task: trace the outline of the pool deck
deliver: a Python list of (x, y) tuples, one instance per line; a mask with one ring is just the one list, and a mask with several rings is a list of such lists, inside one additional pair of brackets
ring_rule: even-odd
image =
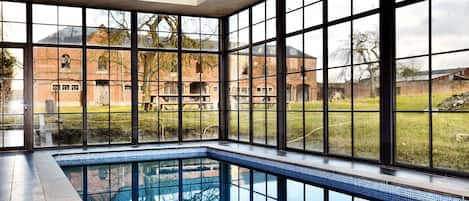
[(359, 162), (355, 162), (339, 159), (285, 151), (279, 151), (275, 149), (231, 142), (192, 142), (190, 143), (177, 143), (131, 146), (118, 146), (57, 150), (49, 150), (30, 152), (0, 153), (0, 201), (79, 201), (80, 198), (69, 182), (52, 156), (57, 155), (66, 158), (70, 154), (81, 154), (85, 156), (91, 153), (112, 152), (173, 149), (178, 150), (192, 148), (198, 148), (264, 159), (312, 169), (337, 173), (403, 186), (411, 186), (423, 190), (448, 194), (463, 199), (469, 199), (469, 179), (449, 177), (429, 174), (402, 168), (392, 168)]

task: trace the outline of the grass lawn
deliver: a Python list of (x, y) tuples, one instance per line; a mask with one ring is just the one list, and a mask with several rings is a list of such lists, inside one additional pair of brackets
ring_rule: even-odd
[[(329, 103), (329, 143), (331, 153), (346, 155), (352, 155), (352, 128), (354, 135), (354, 155), (358, 157), (377, 159), (379, 155), (379, 112), (355, 112), (352, 117), (352, 112), (332, 112), (336, 110), (351, 110), (351, 100), (340, 100)], [(408, 111), (413, 110), (422, 112), (396, 112), (396, 160), (400, 162), (426, 166), (429, 164), (429, 129), (428, 96), (399, 96), (396, 101), (398, 111)], [(433, 162), (435, 167), (469, 171), (469, 114), (461, 113), (433, 113)], [(307, 102), (304, 107), (308, 112), (301, 112), (303, 106), (299, 103), (289, 103), (287, 115), (287, 141), (289, 147), (311, 150), (322, 151), (323, 147), (323, 123), (322, 102)], [(97, 143), (107, 140), (108, 136), (104, 131), (111, 131), (112, 138), (118, 142), (130, 142), (131, 123), (130, 107), (109, 107), (88, 107), (88, 125), (90, 138)], [(177, 140), (178, 113), (174, 111), (167, 110), (160, 112), (145, 112), (139, 107), (139, 129), (141, 141), (168, 141)], [(183, 131), (185, 140), (200, 139), (201, 133), (205, 133), (202, 138), (217, 138), (218, 112), (214, 111), (199, 112), (189, 111), (183, 111)], [(259, 107), (253, 114), (254, 141), (258, 143), (265, 143), (267, 134), (268, 144), (275, 144), (277, 124), (275, 111), (266, 112)], [(239, 130), (241, 141), (249, 141), (249, 111), (244, 111), (229, 113), (230, 119), (229, 135), (233, 140)], [(81, 107), (61, 108), (61, 112), (72, 114), (60, 114), (61, 129), (71, 133), (78, 132), (82, 127)], [(354, 107), (356, 111), (364, 110), (379, 111), (379, 98), (364, 98), (354, 100)], [(432, 104), (434, 108), (449, 95), (438, 95), (433, 97), (434, 102)], [(57, 119), (57, 115), (50, 115), (45, 117), (45, 122), (54, 125)], [(157, 134), (164, 128), (164, 136)], [(35, 124), (38, 125), (39, 119), (35, 115)], [(305, 132), (306, 138), (302, 139)], [(195, 108), (184, 108), (190, 110)]]

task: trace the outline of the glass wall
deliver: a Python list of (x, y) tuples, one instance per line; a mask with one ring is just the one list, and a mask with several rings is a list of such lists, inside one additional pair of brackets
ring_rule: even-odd
[[(163, 15), (148, 13), (137, 13), (137, 33), (138, 65), (133, 68), (131, 58), (131, 11), (125, 11), (33, 4), (33, 35), (34, 53), (33, 57), (34, 105), (34, 147), (49, 147), (82, 145), (85, 139), (88, 145), (125, 144), (131, 143), (132, 129), (132, 118), (138, 118), (139, 143), (167, 141), (178, 141), (178, 135), (182, 133), (184, 140), (217, 139), (219, 130), (218, 111), (219, 87), (219, 24), (217, 18), (188, 17), (175, 15)], [(138, 94), (138, 116), (132, 117), (132, 93)], [(132, 86), (132, 68), (138, 71), (138, 86)], [(7, 19), (1, 21), (19, 23), (21, 19)], [(184, 123), (178, 122), (181, 115)], [(3, 8), (9, 8), (9, 3)], [(182, 130), (178, 130), (181, 123)]]
[(234, 15), (229, 18), (229, 78), (229, 104), (228, 108), (229, 128), (229, 138), (242, 141), (275, 146), (277, 142), (277, 63), (276, 44), (275, 40), (276, 36), (276, 2), (273, 0), (268, 0), (259, 3), (248, 9), (242, 11)]
[(396, 157), (398, 162), (407, 164), (460, 171), (469, 171), (469, 166), (466, 161), (469, 157), (469, 148), (466, 137), (469, 130), (467, 108), (469, 65), (468, 55), (469, 41), (465, 24), (469, 16), (464, 8), (469, 7), (469, 2), (461, 1), (427, 0), (407, 5), (399, 3), (396, 8), (396, 82), (395, 86), (396, 100), (395, 112), (396, 126)]
[(132, 90), (128, 88), (131, 84), (130, 37), (130, 12), (109, 10), (91, 9), (86, 9), (86, 38), (87, 50), (86, 54), (87, 71), (86, 75), (87, 85), (87, 120), (88, 144), (105, 144), (130, 143), (131, 139), (131, 96)]
[(183, 113), (183, 140), (218, 139), (219, 124), (218, 117), (219, 78), (218, 80), (219, 72), (219, 54), (212, 54), (218, 50), (219, 46), (218, 40), (219, 26), (218, 19), (214, 18), (186, 17), (184, 15), (181, 19), (182, 35), (182, 48), (185, 50), (193, 50), (189, 52), (182, 53), (182, 82), (183, 90), (182, 95)]
[(172, 15), (162, 15), (147, 13), (138, 13), (138, 26), (139, 68), (138, 72), (139, 104), (139, 111), (138, 115), (139, 123), (139, 142), (178, 141), (178, 57), (177, 52), (171, 51), (177, 49), (179, 37), (177, 32), (178, 22), (178, 16)]
[[(286, 96), (287, 138), (286, 143), (288, 148), (328, 153), (377, 160), (379, 155), (380, 108), (379, 51), (379, 1), (366, 2), (360, 1), (329, 1), (326, 9), (322, 1), (288, 0), (286, 4), (285, 16), (286, 24), (286, 69), (285, 67), (286, 85), (285, 92)], [(276, 41), (270, 42), (272, 38), (271, 31), (276, 30), (275, 23), (270, 23), (276, 16), (270, 10), (276, 10), (275, 2), (265, 1), (229, 17), (229, 57), (230, 85), (229, 139), (272, 145), (275, 145), (276, 129), (276, 83), (277, 77), (276, 62), (270, 58), (276, 54)], [(324, 148), (324, 135), (328, 138), (328, 144)], [(252, 57), (244, 59), (249, 52)], [(251, 112), (243, 116), (244, 111)], [(323, 22), (329, 22), (326, 27)], [(245, 23), (250, 20), (250, 25)]]
[[(82, 22), (81, 18), (82, 14), (82, 9), (78, 7), (69, 7), (37, 4), (33, 4), (33, 80), (34, 146), (39, 147), (64, 146), (77, 145), (82, 144), (83, 130), (82, 118), (83, 76), (83, 59)], [(70, 17), (72, 13), (74, 17)]]
[[(367, 2), (357, 1), (329, 1), (326, 9), (321, 1), (286, 1), (286, 56), (287, 140), (286, 144), (289, 148), (320, 152), (326, 151), (331, 154), (373, 159), (377, 160), (379, 155), (379, 58), (379, 26), (378, 1)], [(363, 18), (355, 15), (370, 10)], [(328, 144), (324, 148), (324, 137), (328, 137)], [(328, 22), (328, 26), (324, 26), (324, 22)]]

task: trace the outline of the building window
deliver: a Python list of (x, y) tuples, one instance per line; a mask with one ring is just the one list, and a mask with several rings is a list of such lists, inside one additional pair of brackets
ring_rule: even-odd
[(63, 54), (61, 58), (61, 65), (62, 69), (66, 69), (69, 70), (71, 66), (71, 60), (70, 55), (66, 54)]
[(71, 90), (74, 91), (79, 91), (80, 90), (80, 86), (78, 84), (75, 84), (71, 85)]
[(59, 84), (53, 84), (52, 87), (52, 91), (58, 91), (60, 87), (59, 88)]
[(203, 73), (202, 63), (199, 61), (196, 63), (196, 73)]
[(108, 59), (104, 56), (100, 56), (98, 59), (98, 71), (107, 71), (107, 67)]

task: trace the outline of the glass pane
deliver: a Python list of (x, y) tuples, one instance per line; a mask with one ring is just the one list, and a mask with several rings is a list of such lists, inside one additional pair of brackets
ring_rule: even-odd
[(347, 17), (351, 15), (351, 0), (328, 0), (328, 20), (330, 21), (338, 19), (345, 17)]
[(286, 14), (286, 33), (289, 33), (297, 31), (302, 29), (303, 27), (303, 9), (300, 9)]
[(104, 46), (108, 46), (109, 44), (109, 38), (108, 29), (100, 27), (101, 28), (87, 28), (87, 45)]
[(1, 18), (2, 18), (0, 21), (17, 22), (21, 22), (25, 23), (26, 21), (26, 4), (24, 3), (23, 3), (3, 1), (1, 2), (2, 6), (2, 14)]
[(242, 11), (238, 14), (239, 16), (239, 22), (238, 20), (239, 25), (239, 29), (242, 29), (249, 26), (249, 9), (244, 9), (246, 10)]
[(56, 25), (58, 22), (58, 6), (48, 5), (37, 4), (33, 4), (33, 23), (44, 24), (49, 24)]
[(161, 112), (159, 122), (160, 120), (161, 140), (162, 141), (177, 141), (178, 137), (178, 113), (176, 112)]
[(130, 143), (131, 141), (131, 135), (132, 129), (131, 122), (131, 113), (110, 113), (110, 130), (111, 144), (122, 143)]
[(303, 149), (303, 131), (304, 133), (303, 124), (303, 112), (287, 112), (287, 147), (301, 149)]
[(323, 135), (324, 131), (323, 126), (323, 113), (321, 112), (305, 112), (305, 131), (306, 149), (309, 150), (317, 151), (322, 152), (323, 150)]
[(352, 151), (351, 146), (352, 148), (352, 136), (351, 131), (352, 133), (352, 113), (348, 112), (329, 112), (329, 145), (330, 153), (341, 155), (351, 155)]
[(195, 17), (183, 16), (181, 18), (182, 25), (181, 23), (182, 32), (185, 33), (200, 33), (201, 29), (200, 28), (200, 19), (199, 17)]
[(249, 141), (249, 129), (250, 125), (249, 120), (249, 112), (245, 111), (240, 111), (239, 114), (239, 135), (240, 141), (245, 141), (245, 142)]
[(138, 117), (139, 122), (138, 126), (139, 130), (139, 142), (155, 142), (159, 141), (160, 134), (159, 129), (158, 115), (160, 115), (156, 112), (139, 112)]
[(351, 47), (351, 26), (350, 22), (340, 24), (329, 27), (328, 36), (329, 54), (328, 52), (329, 58), (329, 67), (335, 67), (347, 65), (351, 64), (351, 56), (352, 52)]
[(350, 110), (351, 108), (351, 79), (351, 67), (345, 67), (343, 68), (339, 68), (329, 69), (328, 79), (329, 83), (328, 82), (329, 110)]
[(57, 146), (59, 142), (59, 134), (58, 115), (49, 113), (47, 114), (34, 114), (34, 129), (35, 127), (34, 134), (35, 132), (34, 139), (34, 146), (37, 147), (44, 147)]
[(416, 165), (428, 166), (429, 164), (429, 113), (396, 113), (396, 159), (398, 162), (411, 164)]
[(158, 79), (158, 52), (154, 51), (139, 51), (138, 72), (139, 77), (138, 80), (141, 81), (146, 81), (144, 82), (153, 81), (157, 81)]
[(107, 10), (93, 9), (87, 8), (86, 11), (87, 16), (86, 17), (87, 21), (86, 22), (86, 26), (91, 27), (109, 27), (109, 21), (108, 15), (109, 17), (109, 11)]
[(429, 86), (428, 57), (422, 57), (418, 58), (400, 60), (396, 61), (397, 68), (396, 83), (395, 94), (396, 92), (396, 110), (401, 111), (408, 110), (419, 111), (423, 111), (429, 107), (429, 100), (428, 96), (429, 92)]
[(3, 36), (2, 41), (9, 42), (18, 42), (22, 43), (26, 42), (26, 24), (22, 23), (11, 23), (3, 22), (2, 24)]
[(24, 146), (24, 116), (22, 115), (3, 115), (3, 118), (0, 123), (3, 128), (4, 128), (3, 133), (3, 146), (6, 147), (20, 147)]
[(183, 112), (183, 136), (184, 140), (200, 140), (201, 138), (201, 113), (199, 112)]
[[(429, 31), (428, 8), (428, 0), (423, 2), (417, 3), (407, 6), (396, 9), (396, 27), (397, 31), (396, 36), (396, 53), (397, 58), (428, 54)], [(420, 13), (417, 16), (416, 13)]]
[(131, 64), (130, 51), (120, 50), (111, 50), (110, 53), (110, 80), (114, 80), (129, 81), (131, 80)]
[(163, 81), (177, 81), (177, 76), (178, 72), (177, 65), (178, 67), (177, 53), (169, 53), (163, 52), (159, 54), (159, 80)]
[(303, 36), (304, 35), (300, 34), (299, 35), (293, 36), (286, 39), (286, 43), (287, 65), (287, 72), (298, 72), (302, 70), (303, 66)]
[(228, 115), (229, 121), (228, 123), (229, 125), (228, 129), (229, 139), (236, 140), (238, 140), (238, 112), (236, 111), (228, 111)]
[(33, 103), (34, 113), (54, 113), (58, 112), (58, 104), (60, 86), (58, 82), (55, 80), (35, 80), (34, 83), (33, 90), (34, 88), (33, 98)]
[(358, 64), (379, 61), (379, 50), (380, 46), (379, 31), (379, 14), (366, 17), (353, 21), (353, 40), (352, 38), (353, 46), (353, 63)]
[(468, 93), (469, 89), (469, 78), (469, 68), (465, 67), (469, 65), (469, 52), (459, 52), (457, 53), (437, 55), (432, 57), (432, 109), (435, 111), (467, 111), (469, 108), (464, 100)]
[(87, 124), (88, 128), (87, 132), (88, 138), (88, 144), (108, 144), (110, 139), (110, 128), (109, 130), (110, 124), (110, 117), (109, 113), (92, 113), (88, 112), (87, 115)]
[(38, 25), (34, 24), (33, 27), (33, 42), (35, 43), (48, 44), (57, 44), (58, 42), (58, 28), (57, 26), (45, 25)]
[(324, 71), (321, 70), (317, 71), (312, 71), (306, 72), (304, 77), (303, 94), (305, 104), (304, 106), (305, 110), (314, 111), (322, 111), (323, 109), (323, 91), (322, 87), (323, 87), (322, 81), (323, 77), (323, 72)]
[(304, 28), (306, 28), (321, 24), (323, 23), (323, 15), (322, 11), (323, 9), (323, 5), (321, 1), (305, 7), (304, 10), (304, 17), (303, 15), (304, 21)]
[(200, 30), (202, 34), (206, 34), (217, 35), (219, 34), (219, 26), (218, 22), (219, 20), (215, 18), (201, 18), (201, 30)]
[(370, 63), (368, 64), (358, 65), (353, 67), (354, 73), (353, 89), (354, 109), (357, 110), (374, 110), (378, 111), (380, 108), (380, 86), (379, 63)]
[(266, 63), (265, 50), (266, 46), (267, 45), (264, 44), (260, 45), (253, 47), (252, 52), (252, 58), (253, 68), (252, 77), (256, 77), (254, 78), (260, 77), (264, 77), (266, 73), (266, 68), (265, 61)]
[(109, 12), (109, 26), (110, 28), (123, 29), (130, 29), (131, 25), (130, 14), (130, 12), (124, 11), (120, 11), (112, 10), (110, 11)]
[(266, 2), (262, 2), (252, 7), (252, 24), (256, 24), (260, 22), (265, 21)]
[(219, 79), (219, 55), (215, 54), (202, 54), (201, 57), (202, 69), (201, 76), (201, 80), (206, 81), (218, 81)]
[(465, 49), (469, 47), (469, 39), (467, 36), (467, 30), (464, 29), (469, 25), (467, 19), (469, 15), (466, 11), (469, 5), (469, 2), (465, 1), (455, 1), (439, 0), (435, 0), (431, 2), (432, 9), (431, 7), (432, 17), (431, 21), (432, 25), (432, 52), (441, 52), (454, 50), (461, 49)]
[(83, 118), (82, 114), (59, 114), (59, 119), (61, 142), (59, 143), (63, 146), (68, 145), (82, 145), (83, 141), (82, 130), (83, 132), (83, 128), (82, 121), (83, 123)]
[(312, 31), (304, 34), (304, 48), (305, 70), (309, 70), (322, 69), (323, 67), (323, 34), (322, 29)]
[(219, 47), (219, 36), (217, 35), (201, 35), (201, 42), (200, 46), (201, 50), (214, 51), (218, 51)]
[(268, 19), (272, 19), (270, 18), (276, 17), (276, 1), (274, 0), (266, 0), (266, 18)]
[[(58, 52), (59, 56), (59, 77), (58, 79), (63, 80), (72, 81), (74, 85), (80, 83), (77, 81), (82, 80), (82, 49), (80, 48), (59, 48)], [(75, 89), (73, 89), (73, 91), (78, 91)], [(43, 49), (37, 49), (40, 50), (45, 50)], [(42, 53), (37, 53), (40, 54)]]
[(61, 26), (59, 27), (58, 28), (58, 43), (61, 44), (77, 45), (81, 45), (82, 43), (82, 27), (81, 27)]
[(255, 143), (264, 144), (266, 143), (266, 112), (264, 111), (253, 111), (253, 140)]
[(266, 31), (266, 27), (265, 22), (263, 22), (252, 26), (253, 31), (252, 42), (254, 43), (265, 40), (266, 37), (265, 33)]
[(267, 144), (270, 145), (276, 145), (277, 143), (277, 130), (278, 132), (277, 125), (277, 113), (275, 112), (267, 111)]
[(354, 112), (354, 155), (361, 158), (369, 158), (379, 160), (380, 147), (379, 143), (380, 139), (380, 115), (377, 111), (376, 113)]
[(219, 114), (218, 110), (213, 112), (202, 112), (201, 116), (202, 139), (218, 139), (219, 135)]
[(374, 9), (379, 8), (379, 0), (353, 0), (353, 13), (355, 14), (367, 11)]
[(58, 23), (59, 25), (78, 26), (82, 26), (82, 8), (76, 7), (69, 7), (59, 6), (58, 9), (59, 16)]
[(467, 125), (469, 125), (469, 115), (465, 113), (433, 113), (433, 163), (435, 167), (467, 172), (469, 171), (469, 167), (466, 162), (468, 157), (469, 149), (467, 145), (468, 139), (467, 133), (469, 133), (469, 129)]

